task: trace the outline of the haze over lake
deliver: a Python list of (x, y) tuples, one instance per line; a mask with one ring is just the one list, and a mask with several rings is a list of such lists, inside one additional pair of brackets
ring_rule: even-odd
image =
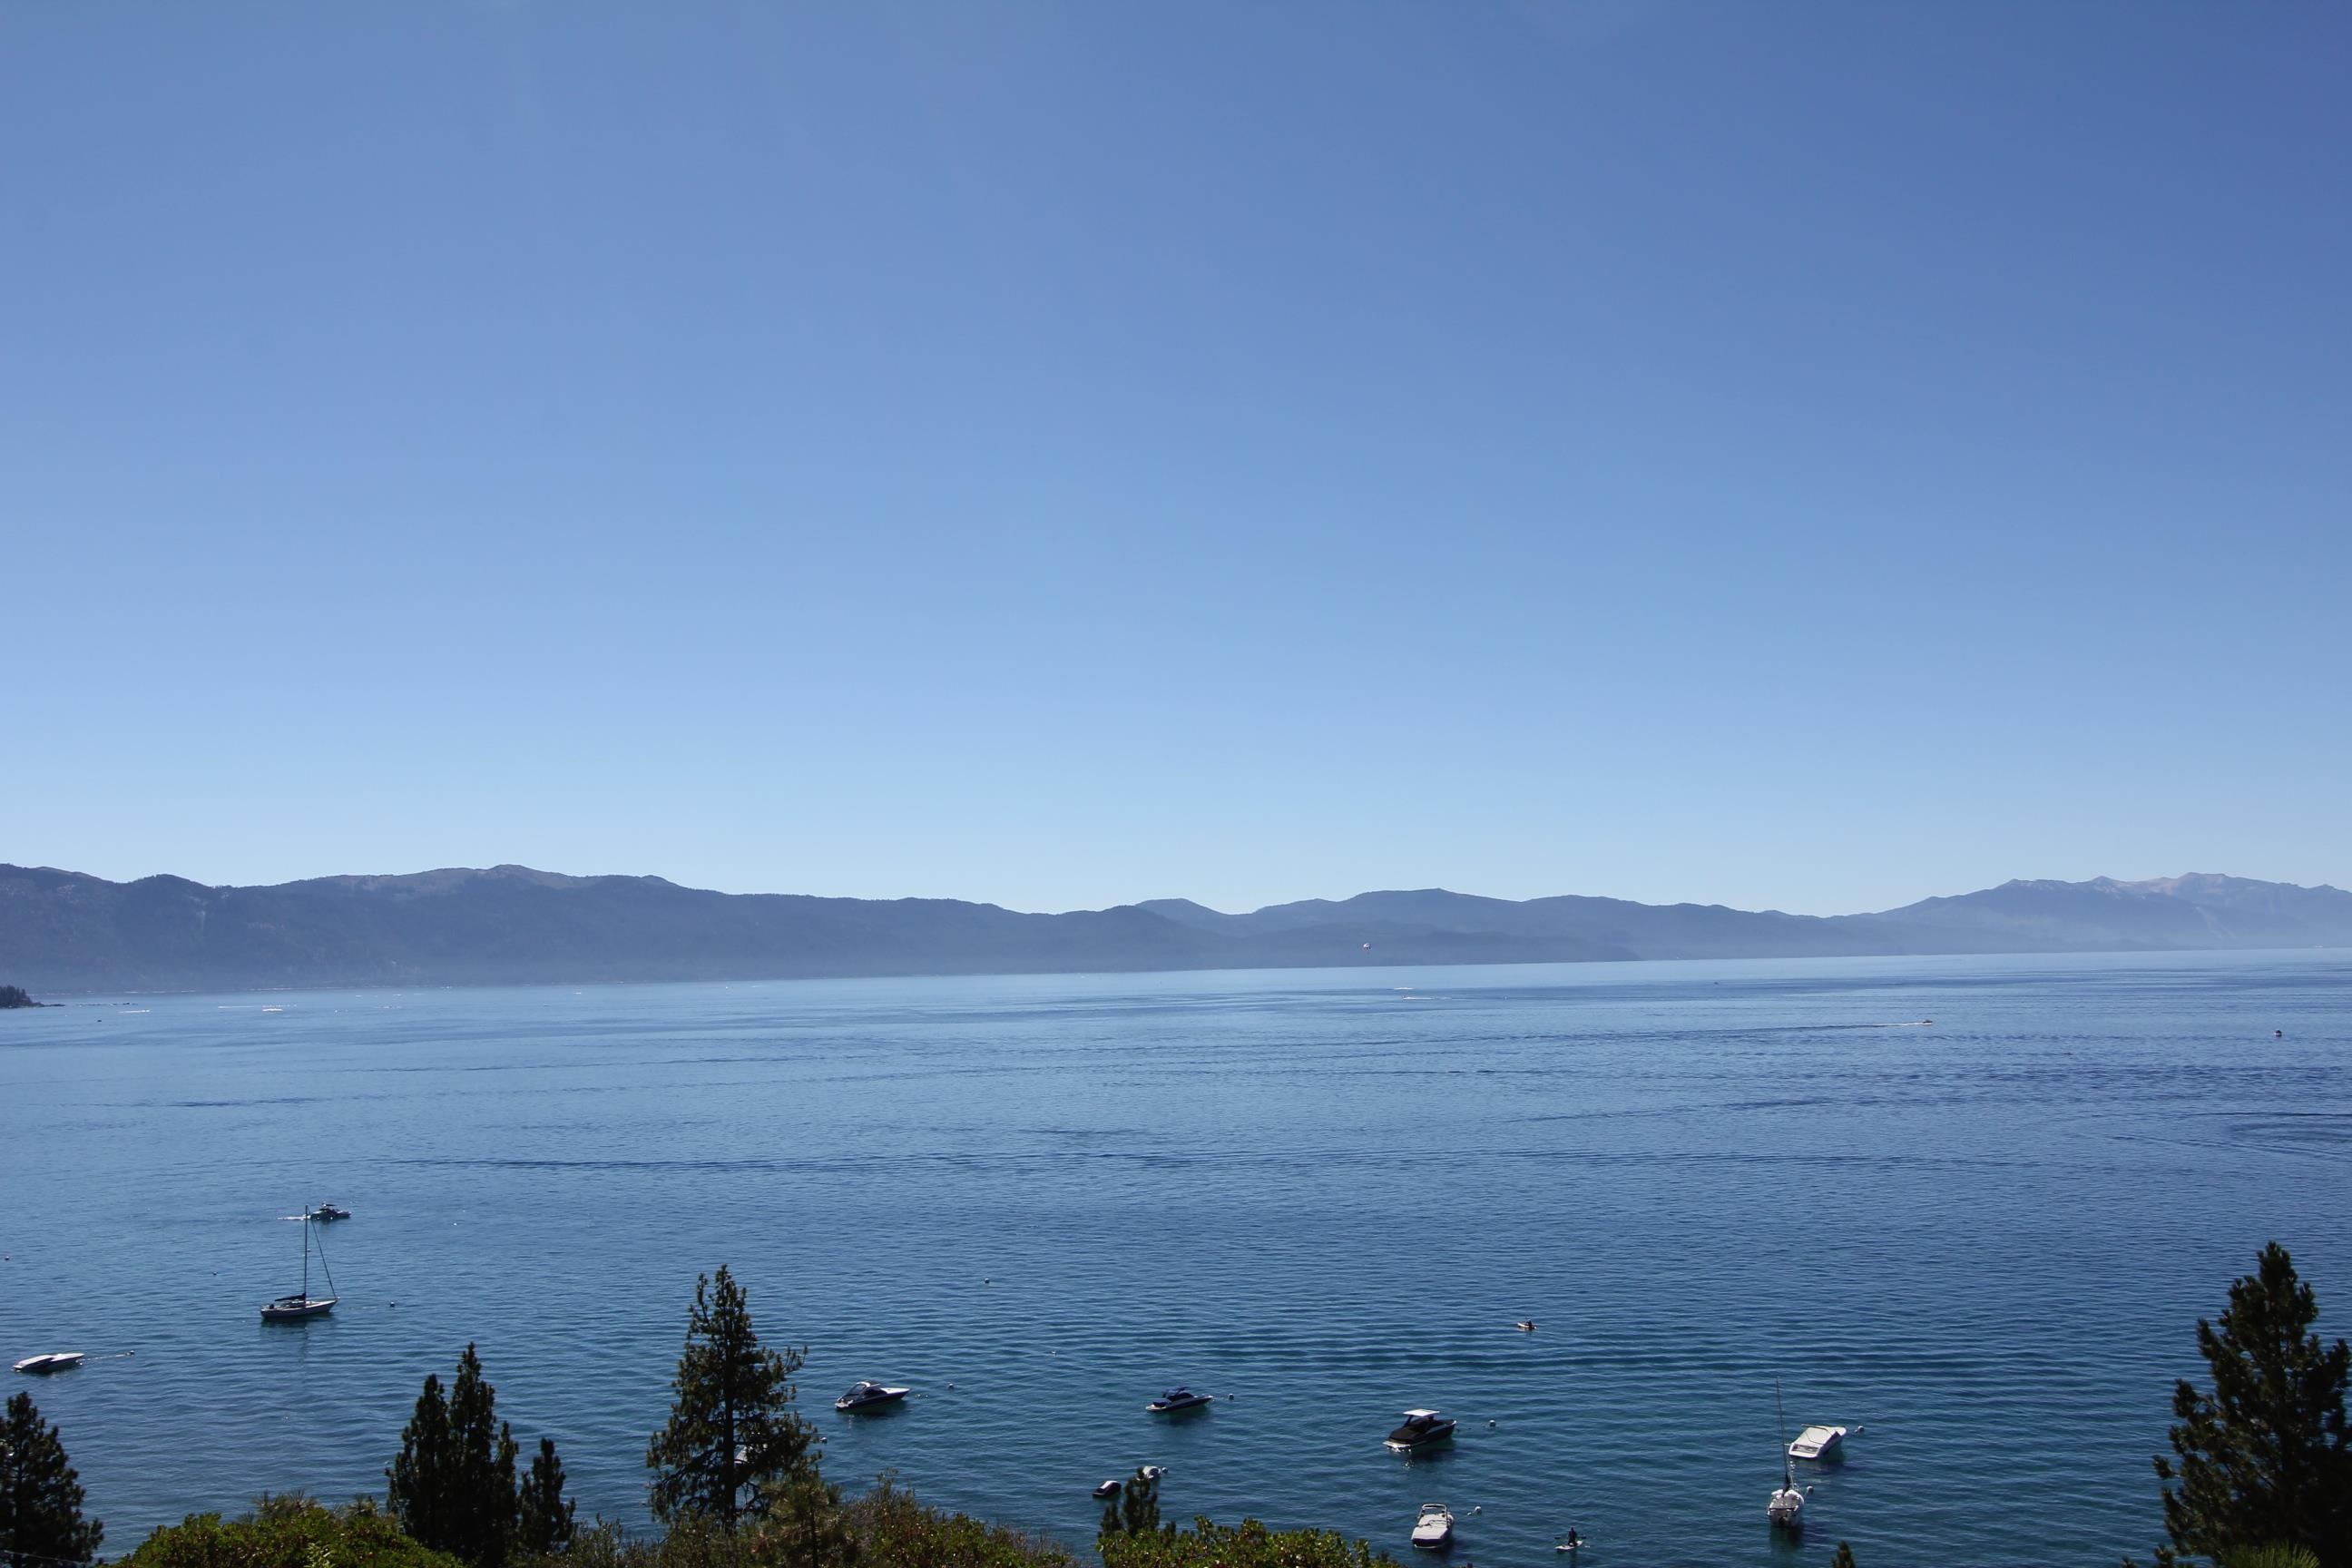
[[(82, 1349), (89, 1363), (39, 1385), (118, 1552), (190, 1508), (235, 1508), (260, 1490), (376, 1491), (420, 1380), (475, 1340), (519, 1438), (557, 1437), (583, 1511), (642, 1521), (643, 1444), (661, 1418), (696, 1271), (731, 1264), (768, 1338), (811, 1346), (801, 1393), (845, 1485), (891, 1468), (929, 1500), (1088, 1541), (1094, 1482), (1147, 1461), (1166, 1464), (1165, 1512), (1333, 1526), (1401, 1554), (1415, 1504), (1443, 1498), (1463, 1517), (1455, 1561), (1531, 1563), (1573, 1523), (1604, 1565), (1823, 1563), (1844, 1538), (1869, 1562), (2109, 1563), (2161, 1535), (2154, 1477), (2172, 1377), (2198, 1371), (2191, 1330), (2273, 1237), (2292, 1247), (2336, 1334), (2352, 1305), (2352, 956), (2325, 952), (1790, 961), (179, 996), (91, 1002), (0, 1018), (0, 1352)], [(1868, 1424), (1843, 1468), (1822, 1471), (1802, 1546), (1770, 1542), (1761, 1508), (1779, 1474), (1775, 1374), (1790, 1420)], [(325, 1236), (342, 1302), (330, 1321), (265, 1328), (257, 1304), (294, 1287), (300, 1228), (277, 1218), (326, 1198), (356, 1212)], [(1423, 1404), (1463, 1418), (1454, 1452), (1407, 1466), (1379, 1446), (1399, 1409)], [(919, 1390), (902, 1414), (853, 1421), (828, 1407), (842, 1386), (871, 1375)], [(1142, 1404), (1177, 1380), (1233, 1398), (1181, 1426), (1154, 1422)]]

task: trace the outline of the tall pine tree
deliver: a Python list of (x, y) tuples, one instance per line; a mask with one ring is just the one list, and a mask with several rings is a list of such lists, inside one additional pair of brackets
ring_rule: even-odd
[(708, 1519), (731, 1530), (743, 1513), (762, 1511), (772, 1490), (761, 1483), (790, 1483), (816, 1469), (816, 1431), (792, 1408), (796, 1391), (789, 1379), (803, 1363), (803, 1350), (779, 1352), (759, 1343), (744, 1293), (723, 1264), (715, 1278), (699, 1277), (684, 1346), (673, 1381), (674, 1406), (665, 1428), (650, 1441), (645, 1463), (655, 1472), (648, 1500), (656, 1518), (667, 1522), (688, 1518)]
[(552, 1439), (542, 1436), (519, 1498), (519, 1544), (522, 1551), (538, 1556), (560, 1552), (568, 1548), (574, 1534), (574, 1504), (564, 1497), (565, 1476)]
[(9, 1568), (51, 1568), (54, 1563), (90, 1562), (103, 1536), (102, 1521), (82, 1518), (84, 1493), (55, 1426), (44, 1422), (29, 1394), (19, 1393), (9, 1397), (0, 1426), (0, 1563)]
[(469, 1342), (459, 1360), (457, 1379), (445, 1399), (437, 1375), (428, 1374), (398, 1454), (387, 1470), (389, 1507), (408, 1536), (425, 1545), (449, 1552), (476, 1568), (502, 1568), (516, 1539), (519, 1520), (515, 1468), (517, 1447), (508, 1426), (495, 1417), (495, 1388), (485, 1380), (474, 1345)]
[(2327, 1347), (2310, 1331), (2318, 1312), (2313, 1290), (2298, 1278), (2287, 1250), (2273, 1242), (2262, 1253), (2255, 1274), (2234, 1280), (2218, 1324), (2199, 1320), (2196, 1342), (2213, 1376), (2210, 1394), (2181, 1380), (2177, 1386), (2169, 1436), (2175, 1458), (2158, 1457), (2154, 1468), (2164, 1481), (2163, 1504), (2169, 1545), (2158, 1550), (2160, 1563), (2189, 1554), (2224, 1561), (2265, 1547), (2305, 1547), (2323, 1568), (2352, 1568), (2352, 1428), (2347, 1428), (2346, 1398), (2352, 1352), (2341, 1338)]

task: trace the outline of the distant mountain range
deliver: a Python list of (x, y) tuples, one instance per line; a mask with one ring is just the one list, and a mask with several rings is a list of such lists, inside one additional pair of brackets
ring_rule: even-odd
[(40, 991), (162, 990), (1508, 963), (1646, 959), (2352, 946), (2352, 892), (2204, 874), (2142, 881), (2019, 881), (1874, 913), (1826, 917), (1569, 896), (1516, 901), (1435, 890), (1368, 892), (1341, 901), (1307, 900), (1229, 915), (1181, 899), (1048, 915), (950, 900), (881, 900), (698, 891), (653, 877), (571, 877), (515, 867), (320, 879), (266, 887), (210, 887), (166, 875), (121, 884), (78, 873), (0, 864), (0, 979)]

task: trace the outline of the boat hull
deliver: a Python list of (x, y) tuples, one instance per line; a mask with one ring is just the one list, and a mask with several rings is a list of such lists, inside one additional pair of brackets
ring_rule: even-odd
[(835, 1406), (837, 1411), (845, 1414), (878, 1411), (901, 1405), (907, 1397), (908, 1391), (898, 1391), (884, 1394), (869, 1396), (854, 1401), (836, 1400)]
[(263, 1321), (278, 1322), (299, 1321), (324, 1316), (331, 1313), (338, 1299), (285, 1299), (264, 1306), (259, 1310)]

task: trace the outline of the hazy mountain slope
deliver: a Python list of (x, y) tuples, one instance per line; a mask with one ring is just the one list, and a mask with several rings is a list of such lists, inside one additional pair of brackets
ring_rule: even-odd
[(1848, 919), (1892, 923), (1964, 935), (1976, 941), (2074, 949), (2282, 947), (2352, 944), (2352, 893), (2326, 886), (2310, 888), (2209, 874), (2127, 882), (2103, 878), (2079, 883), (2021, 879), (1960, 896), (1932, 899), (1878, 915)]
[(120, 884), (76, 873), (0, 865), (0, 979), (38, 989), (188, 989), (344, 984), (500, 983), (1583, 961), (1613, 959), (2332, 945), (2352, 946), (2352, 893), (2205, 875), (2138, 882), (2017, 882), (1878, 913), (1827, 918), (1573, 896), (1515, 901), (1431, 889), (1382, 891), (1226, 914), (1181, 899), (1053, 915), (950, 900), (876, 900), (709, 892), (646, 877), (570, 877), (515, 867), (320, 879), (272, 887), (214, 888), (163, 875)]

